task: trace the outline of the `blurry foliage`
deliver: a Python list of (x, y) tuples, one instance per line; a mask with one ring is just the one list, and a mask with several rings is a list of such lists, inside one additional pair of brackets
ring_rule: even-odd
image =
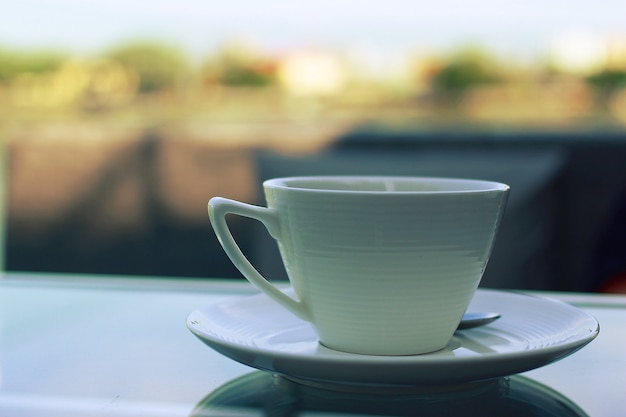
[[(96, 111), (125, 108), (134, 111), (141, 95), (164, 100), (157, 102), (181, 104), (185, 100), (202, 100), (214, 113), (223, 109), (216, 104), (225, 99), (239, 112), (257, 91), (267, 109), (266, 100), (269, 96), (282, 111), (302, 114), (287, 102), (281, 94), (291, 98), (298, 97), (298, 91), (284, 75), (295, 55), (265, 55), (260, 48), (242, 43), (229, 43), (207, 58), (200, 67), (192, 66), (181, 50), (155, 42), (136, 42), (125, 44), (107, 52), (80, 60), (60, 53), (0, 49), (0, 103), (6, 110), (0, 117), (11, 118), (9, 110), (16, 109), (29, 117), (31, 109), (40, 110), (77, 109), (81, 111)], [(377, 68), (370, 68), (372, 78), (358, 78), (369, 70), (358, 65), (343, 68), (341, 62), (335, 64), (347, 73), (349, 89), (336, 88), (335, 103), (360, 103), (346, 111), (357, 112), (377, 111), (382, 103), (396, 105), (404, 111), (454, 110), (453, 117), (472, 107), (473, 113), (505, 118), (512, 114), (539, 114), (543, 120), (546, 114), (535, 109), (537, 100), (549, 101), (556, 96), (554, 114), (573, 114), (571, 108), (582, 108), (594, 99), (597, 109), (616, 115), (621, 120), (626, 120), (626, 112), (623, 105), (626, 95), (626, 61), (615, 62), (592, 75), (568, 74), (549, 64), (531, 69), (504, 63), (477, 48), (467, 48), (449, 56), (420, 57), (408, 71), (412, 83), (402, 84), (402, 93), (408, 96), (419, 95), (424, 101), (402, 101), (396, 92), (402, 75), (387, 67), (379, 73)], [(319, 61), (309, 50), (303, 65), (294, 70), (301, 85), (312, 80), (318, 85), (331, 83), (337, 74), (330, 71), (319, 71)], [(575, 94), (581, 105), (573, 106), (572, 101), (562, 100), (567, 94)], [(309, 108), (320, 108), (315, 101)], [(487, 88), (476, 88), (493, 84)]]
[(493, 83), (501, 81), (500, 77), (494, 69), (493, 60), (484, 54), (478, 51), (471, 50), (462, 52), (453, 57), (438, 70), (434, 74), (431, 79), (432, 85), (435, 91), (447, 95), (457, 96), (475, 86)]
[(586, 80), (589, 85), (600, 92), (609, 94), (626, 86), (626, 70), (610, 69), (605, 69), (587, 77)]
[(258, 56), (258, 55), (244, 46), (235, 44), (236, 45), (227, 45), (221, 52), (211, 59), (205, 62), (203, 69), (204, 78), (209, 83), (215, 83), (226, 86), (235, 87), (264, 87), (273, 84), (275, 80), (273, 68), (272, 64), (268, 60)]
[(62, 66), (67, 59), (65, 55), (49, 52), (28, 52), (0, 49), (0, 82), (10, 81), (22, 74), (27, 73), (36, 74), (53, 71)]
[(271, 75), (258, 70), (253, 67), (239, 66), (230, 66), (223, 70), (219, 78), (220, 84), (227, 86), (239, 86), (260, 87), (270, 85), (273, 81)]
[(118, 62), (128, 69), (134, 71), (137, 75), (139, 79), (139, 93), (150, 93), (175, 88), (181, 76), (187, 69), (187, 63), (185, 58), (177, 49), (153, 43), (133, 43), (118, 48), (108, 53), (106, 57)]

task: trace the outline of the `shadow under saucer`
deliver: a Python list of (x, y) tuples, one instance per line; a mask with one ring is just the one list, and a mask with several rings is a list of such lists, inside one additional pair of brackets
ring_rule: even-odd
[(192, 412), (190, 417), (225, 416), (347, 416), (365, 415), (374, 416), (446, 416), (459, 415), (470, 416), (503, 415), (510, 417), (526, 416), (583, 417), (588, 415), (570, 400), (547, 386), (519, 375), (473, 383), (451, 386), (403, 388), (399, 391), (375, 388), (338, 391), (296, 382), (282, 376), (260, 371), (256, 371), (228, 382), (200, 401)]

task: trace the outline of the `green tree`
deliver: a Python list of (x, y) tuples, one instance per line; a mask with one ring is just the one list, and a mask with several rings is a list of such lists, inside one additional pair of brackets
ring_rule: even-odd
[(206, 78), (222, 85), (233, 87), (262, 87), (270, 85), (274, 82), (274, 74), (272, 62), (266, 58), (262, 57), (259, 53), (245, 44), (232, 43), (224, 45), (222, 50), (215, 56), (205, 62), (203, 72)]
[(445, 95), (456, 97), (460, 95), (469, 89), (476, 86), (498, 82), (500, 78), (494, 68), (493, 61), (483, 54), (475, 51), (467, 51), (459, 54), (451, 59), (436, 72), (431, 80), (434, 90)]
[(179, 79), (187, 69), (187, 63), (185, 58), (177, 49), (154, 43), (132, 43), (120, 47), (108, 53), (107, 57), (118, 62), (127, 68), (136, 72), (139, 78), (139, 93), (151, 93), (175, 88)]
[(237, 86), (260, 87), (269, 85), (272, 81), (272, 77), (268, 74), (252, 66), (238, 65), (228, 65), (222, 71), (219, 78), (220, 83), (227, 86)]
[(605, 69), (591, 75), (586, 78), (586, 82), (593, 88), (604, 94), (610, 94), (613, 92), (626, 86), (626, 70), (620, 69)]
[(603, 111), (606, 111), (610, 105), (611, 99), (614, 93), (626, 87), (626, 70), (622, 69), (604, 69), (590, 75), (585, 78), (586, 83), (591, 87), (595, 94), (595, 104), (597, 108)]
[(68, 58), (62, 54), (51, 52), (25, 51), (16, 51), (5, 49), (0, 49), (0, 82), (9, 81), (23, 73), (42, 73), (54, 71)]

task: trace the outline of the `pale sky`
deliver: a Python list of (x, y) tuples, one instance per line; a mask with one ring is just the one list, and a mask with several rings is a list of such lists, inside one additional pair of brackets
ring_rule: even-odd
[(563, 32), (572, 31), (584, 32), (599, 36), (626, 34), (626, 0), (530, 0), (505, 2), (500, 0), (433, 0), (426, 2), (402, 0), (222, 0), (218, 1), (206, 0), (5, 0), (0, 7), (0, 46), (37, 48), (52, 47), (78, 52), (93, 52), (133, 39), (156, 38), (180, 47), (195, 55), (206, 53), (225, 40), (243, 37), (253, 39), (260, 45), (272, 49), (290, 48), (297, 45), (370, 47), (384, 49), (451, 48), (469, 44), (481, 44), (494, 50), (532, 54), (544, 49), (550, 40)]

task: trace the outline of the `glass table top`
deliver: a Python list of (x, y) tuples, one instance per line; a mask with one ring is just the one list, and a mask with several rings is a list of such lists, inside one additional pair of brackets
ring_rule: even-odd
[(185, 326), (186, 317), (198, 307), (257, 293), (246, 281), (129, 278), (68, 275), (6, 274), (0, 281), (0, 415), (33, 417), (38, 416), (109, 416), (298, 415), (306, 416), (371, 414), (376, 415), (450, 415), (461, 412), (469, 416), (473, 410), (505, 410), (510, 416), (521, 415), (509, 410), (534, 411), (534, 415), (593, 416), (615, 416), (626, 410), (626, 361), (622, 350), (626, 339), (626, 297), (579, 294), (539, 294), (563, 300), (588, 312), (600, 322), (600, 335), (587, 346), (563, 360), (522, 374), (442, 391), (438, 390), (389, 393), (345, 392), (331, 391), (293, 382), (287, 378), (256, 370), (220, 355), (200, 342)]
[(265, 372), (257, 371), (229, 381), (200, 401), (190, 415), (194, 417), (223, 416), (257, 416), (261, 410), (265, 415), (296, 416), (354, 416), (358, 415), (379, 416), (413, 416), (420, 415), (436, 417), (465, 416), (502, 416), (513, 417), (544, 416), (577, 417), (588, 416), (574, 402), (548, 387), (528, 378), (516, 375), (480, 383), (469, 384), (450, 390), (439, 390), (417, 389), (412, 392), (384, 393), (334, 391), (293, 382), (287, 378)]

